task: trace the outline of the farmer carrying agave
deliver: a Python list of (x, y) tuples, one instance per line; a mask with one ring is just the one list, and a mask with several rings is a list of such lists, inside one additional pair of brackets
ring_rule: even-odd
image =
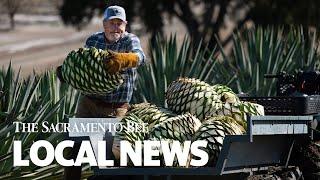
[[(103, 22), (104, 32), (97, 32), (92, 35), (86, 40), (85, 47), (69, 53), (62, 66), (57, 68), (57, 74), (60, 80), (65, 82), (77, 89), (81, 91), (83, 95), (80, 100), (77, 113), (77, 117), (108, 117), (113, 116), (120, 117), (124, 116), (127, 111), (132, 95), (137, 72), (136, 67), (145, 64), (145, 55), (141, 47), (139, 38), (135, 35), (125, 31), (127, 22), (124, 8), (117, 6), (110, 6), (104, 11)], [(81, 167), (70, 167), (65, 170), (66, 175), (66, 179), (80, 179)]]
[(122, 116), (126, 113), (128, 105), (131, 99), (136, 76), (136, 67), (145, 63), (145, 56), (140, 44), (139, 38), (135, 35), (125, 31), (127, 25), (125, 10), (119, 6), (110, 6), (105, 10), (103, 22), (104, 32), (98, 32), (93, 34), (86, 40), (85, 47), (69, 53), (62, 66), (58, 68), (58, 74), (62, 79), (75, 88), (79, 90), (84, 94), (80, 102), (78, 110), (78, 117), (95, 117)]

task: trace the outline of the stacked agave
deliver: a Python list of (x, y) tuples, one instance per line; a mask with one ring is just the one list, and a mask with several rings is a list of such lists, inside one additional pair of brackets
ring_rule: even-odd
[(180, 78), (170, 84), (166, 93), (166, 98), (169, 109), (178, 114), (190, 113), (200, 119), (202, 123), (201, 127), (197, 130), (193, 136), (193, 141), (200, 140), (205, 140), (209, 143), (206, 149), (210, 157), (208, 165), (212, 166), (215, 165), (218, 155), (222, 147), (224, 137), (227, 135), (236, 135), (243, 134), (246, 127), (246, 115), (264, 115), (264, 109), (262, 105), (240, 101), (236, 94), (227, 86), (217, 84), (217, 85), (212, 86), (204, 82), (197, 79), (184, 78)]
[[(186, 141), (191, 141), (195, 133), (199, 128), (201, 125), (201, 123), (199, 119), (189, 113), (181, 115), (179, 115), (167, 119), (158, 124), (157, 124), (152, 128), (150, 130), (149, 140), (167, 141), (168, 142), (170, 147), (172, 147), (172, 141), (180, 141), (178, 142), (183, 143)], [(162, 152), (160, 148), (160, 156), (159, 160), (162, 165), (165, 165), (164, 161), (164, 157)], [(172, 166), (180, 166), (177, 157), (175, 157)]]
[[(126, 115), (120, 122), (122, 123), (123, 127), (126, 127), (127, 123), (136, 123), (141, 125), (145, 123), (146, 123), (146, 129), (143, 130), (149, 132), (149, 131), (154, 125), (167, 119), (174, 116), (170, 111), (164, 110), (159, 108), (154, 105), (147, 103), (142, 103), (138, 104), (132, 105), (129, 111)], [(144, 140), (148, 138), (148, 136), (146, 133), (136, 132), (131, 132), (126, 128), (124, 128), (121, 132), (119, 131), (116, 136), (114, 142), (114, 148), (118, 149), (119, 144), (120, 140), (125, 140), (131, 143), (132, 145), (136, 141), (140, 141)]]
[(245, 102), (241, 102), (237, 96), (229, 87), (222, 85), (216, 85), (212, 86), (202, 81), (196, 79), (184, 78), (180, 78), (170, 84), (166, 93), (166, 98), (169, 109), (178, 114), (183, 114), (188, 112), (194, 115), (202, 121), (203, 121), (208, 117), (215, 115), (226, 115), (230, 116), (234, 118), (239, 122), (243, 121), (245, 123), (247, 113), (254, 115), (264, 115), (264, 110), (263, 106), (256, 104)]
[(224, 85), (217, 84), (212, 86), (214, 92), (215, 91), (217, 93), (219, 98), (218, 98), (221, 102), (230, 103), (235, 103), (240, 101), (236, 94), (232, 91), (232, 89)]
[(150, 131), (150, 138), (154, 140), (176, 140), (182, 142), (186, 141), (187, 140), (192, 140), (194, 133), (198, 130), (201, 125), (201, 124), (200, 120), (189, 113), (182, 115), (177, 115), (179, 116), (169, 118), (154, 126)]
[(146, 132), (150, 132), (150, 130), (154, 125), (166, 120), (166, 119), (176, 116), (171, 111), (161, 108), (159, 108), (154, 105), (147, 103), (142, 103), (138, 104), (132, 105), (129, 111), (126, 115), (121, 121), (121, 122), (124, 126), (122, 127), (126, 127), (127, 122), (133, 123), (137, 123), (137, 125), (141, 125), (144, 124), (143, 130), (144, 132), (131, 132), (124, 128), (123, 131), (117, 133), (114, 139), (113, 148), (113, 152), (116, 158), (119, 158), (119, 149), (120, 142), (121, 140), (125, 140), (129, 142), (134, 146), (134, 142), (137, 141), (141, 141), (149, 139), (149, 133), (147, 134)]
[(193, 141), (201, 140), (205, 140), (208, 142), (206, 150), (209, 156), (209, 160), (207, 164), (209, 166), (215, 166), (216, 163), (221, 149), (223, 144), (223, 141), (226, 135), (239, 135), (244, 133), (245, 131), (242, 125), (238, 124), (239, 123), (232, 118), (228, 116), (212, 116), (205, 120), (193, 137)]
[[(178, 140), (182, 142), (186, 140), (191, 140), (194, 133), (200, 127), (201, 123), (199, 119), (189, 113), (181, 115), (177, 115), (166, 109), (162, 108), (158, 108), (157, 106), (147, 103), (137, 104), (132, 106), (130, 110), (127, 114), (121, 121), (124, 122), (128, 122), (129, 119), (132, 122), (148, 123), (147, 124), (149, 134), (143, 138), (148, 139), (158, 140), (167, 139)], [(122, 137), (120, 139), (131, 141), (130, 136), (122, 133), (117, 134)]]
[(253, 103), (249, 102), (244, 102), (240, 101), (242, 102), (230, 103), (225, 103), (223, 107), (219, 110), (217, 111), (217, 115), (231, 116), (229, 117), (231, 117), (244, 127), (246, 127), (247, 114), (248, 115), (264, 115), (264, 107), (258, 104)]
[[(183, 142), (187, 140), (195, 141), (200, 140), (205, 140), (209, 143), (205, 149), (208, 153), (210, 158), (207, 165), (214, 166), (222, 146), (225, 135), (237, 135), (245, 133), (246, 123), (246, 114), (257, 115), (264, 115), (264, 111), (263, 106), (256, 104), (245, 102), (241, 102), (235, 93), (231, 89), (226, 86), (220, 85), (216, 85), (212, 86), (202, 81), (196, 79), (180, 78), (170, 84), (166, 93), (166, 98), (169, 110), (163, 109), (147, 103), (133, 105), (131, 110), (127, 113), (126, 117), (121, 121), (125, 122), (130, 121), (144, 123), (148, 123), (148, 133), (143, 134), (139, 133), (135, 134), (125, 132), (117, 134), (119, 140), (126, 140), (132, 143), (137, 140), (165, 140), (169, 142), (176, 141)], [(173, 166), (178, 166), (176, 158)]]
[(216, 112), (214, 111), (222, 108), (222, 104), (219, 96), (212, 86), (202, 81), (195, 79), (183, 78), (179, 78), (179, 79), (171, 83), (168, 87), (166, 94), (166, 99), (169, 109), (178, 114), (183, 114), (188, 112), (194, 115), (201, 120), (204, 120), (206, 116), (209, 116)]
[(70, 52), (64, 61), (62, 67), (62, 76), (64, 80), (74, 88), (79, 90), (86, 94), (93, 94), (102, 95), (111, 92), (123, 83), (123, 79), (119, 73), (113, 74), (108, 74), (104, 66), (105, 66), (103, 62), (108, 55), (108, 51), (103, 50), (94, 48), (79, 48), (78, 50)]
[[(121, 127), (123, 127), (122, 131), (120, 131), (118, 132), (118, 136), (120, 139), (121, 140), (126, 140), (133, 144), (134, 144), (135, 141), (143, 141), (145, 138), (146, 134), (148, 131), (148, 129), (144, 131), (143, 122), (140, 118), (133, 114), (132, 114), (129, 116), (124, 117), (120, 122), (124, 125)], [(128, 128), (128, 123), (132, 123), (129, 125), (132, 125), (138, 128), (139, 131), (133, 131)]]
[(139, 103), (141, 104), (136, 104), (131, 107), (129, 113), (128, 111), (128, 115), (132, 115), (131, 114), (138, 116), (143, 122), (148, 124), (150, 128), (159, 123), (171, 117), (174, 117), (175, 115), (175, 114), (168, 110), (163, 108), (159, 108), (156, 106), (149, 103)]

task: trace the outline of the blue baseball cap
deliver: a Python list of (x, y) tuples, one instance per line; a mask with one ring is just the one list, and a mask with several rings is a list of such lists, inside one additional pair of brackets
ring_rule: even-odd
[(122, 21), (126, 21), (126, 14), (124, 8), (123, 8), (119, 6), (110, 6), (105, 10), (104, 14), (103, 21), (106, 21), (112, 19), (121, 19)]

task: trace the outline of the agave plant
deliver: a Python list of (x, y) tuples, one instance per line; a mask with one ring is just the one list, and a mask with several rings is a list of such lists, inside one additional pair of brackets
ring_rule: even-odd
[(193, 77), (202, 80), (214, 77), (213, 69), (217, 62), (214, 57), (217, 50), (213, 49), (203, 48), (204, 47), (202, 43), (198, 45), (192, 45), (188, 38), (186, 36), (179, 47), (176, 36), (170, 36), (169, 41), (163, 41), (159, 38), (157, 39), (157, 43), (150, 45), (150, 62), (145, 66), (138, 68), (138, 78), (136, 91), (133, 98), (133, 102), (137, 102), (146, 101), (151, 102), (157, 105), (166, 107), (164, 95), (168, 85), (179, 77)]
[[(36, 133), (25, 133), (19, 132), (15, 133), (15, 127), (12, 122), (39, 123), (46, 121), (51, 124), (65, 121), (65, 115), (72, 116), (75, 114), (79, 97), (79, 93), (67, 85), (65, 84), (60, 84), (53, 71), (49, 71), (40, 76), (38, 75), (30, 76), (24, 80), (22, 80), (19, 74), (15, 75), (10, 64), (9, 67), (5, 70), (0, 71), (0, 89), (1, 87), (0, 101), (0, 179), (24, 179), (22, 178), (37, 179), (45, 178), (48, 179), (61, 179), (63, 175), (63, 167), (57, 164), (53, 164), (46, 167), (40, 167), (36, 166), (30, 162), (30, 166), (26, 167), (13, 167), (13, 150), (12, 146), (14, 140), (20, 140), (22, 143), (22, 159), (29, 159), (30, 148), (34, 141), (45, 139), (54, 145), (63, 140), (63, 134), (59, 133), (43, 133), (40, 131)], [(43, 158), (45, 154), (42, 148), (39, 151), (39, 157)], [(87, 175), (91, 175), (89, 171), (82, 172)], [(88, 167), (84, 167), (84, 171), (88, 169)]]
[[(233, 89), (237, 93), (245, 92), (253, 95), (266, 96), (276, 95), (276, 79), (265, 79), (263, 74), (276, 74), (281, 71), (285, 71), (289, 73), (294, 73), (298, 70), (311, 70), (319, 68), (320, 63), (318, 49), (318, 44), (319, 39), (315, 32), (306, 33), (302, 28), (292, 27), (288, 32), (281, 28), (265, 28), (259, 27), (255, 29), (246, 30), (242, 32), (238, 31), (233, 36), (233, 45), (232, 52), (228, 55), (217, 40), (218, 49), (206, 49), (204, 44), (192, 45), (186, 37), (179, 46), (175, 36), (171, 36), (167, 41), (162, 41), (158, 38), (157, 42), (150, 47), (150, 62), (145, 66), (138, 69), (139, 74), (136, 91), (133, 98), (133, 102), (147, 101), (162, 106), (166, 106), (163, 94), (167, 89), (168, 84), (180, 77), (196, 78), (207, 82), (211, 84), (222, 84), (227, 85)], [(220, 53), (221, 59), (217, 58)]]
[(252, 95), (267, 96), (276, 95), (276, 90), (275, 79), (268, 79), (264, 78), (264, 74), (276, 74), (282, 71), (289, 73), (294, 73), (298, 70), (311, 70), (316, 69), (320, 62), (319, 60), (318, 47), (317, 42), (320, 40), (316, 38), (316, 33), (307, 34), (302, 28), (291, 28), (288, 33), (282, 28), (260, 28), (247, 30), (242, 33), (239, 32), (233, 35), (233, 51), (229, 57), (218, 42), (222, 56), (224, 64), (215, 68), (218, 79), (223, 83), (228, 82), (225, 80), (232, 80), (229, 85), (234, 91), (249, 93)]

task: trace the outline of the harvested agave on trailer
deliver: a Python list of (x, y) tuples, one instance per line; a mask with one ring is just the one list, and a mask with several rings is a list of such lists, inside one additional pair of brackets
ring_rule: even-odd
[(229, 87), (219, 84), (212, 86), (202, 81), (196, 79), (184, 78), (180, 78), (170, 84), (166, 93), (166, 98), (169, 109), (178, 114), (181, 114), (189, 112), (194, 115), (202, 121), (207, 117), (214, 115), (227, 115), (233, 117), (237, 121), (244, 127), (246, 127), (246, 115), (264, 115), (264, 110), (263, 106), (256, 104), (245, 102), (241, 102), (237, 96)]
[(151, 129), (150, 130), (150, 137), (151, 139), (162, 140), (169, 139), (173, 140), (177, 140), (181, 142), (183, 142), (187, 140), (191, 140), (194, 134), (198, 129), (201, 125), (201, 123), (199, 119), (189, 113), (187, 113), (187, 114), (175, 116), (157, 124)]
[[(116, 135), (114, 137), (113, 148), (112, 148), (114, 155), (117, 159), (120, 157), (120, 141), (124, 140), (129, 142), (133, 145), (135, 142), (136, 141), (141, 141), (145, 140), (149, 130), (148, 127), (143, 125), (144, 123), (140, 118), (133, 114), (129, 114), (131, 115), (127, 115), (120, 121), (122, 125), (121, 127), (124, 129), (120, 129), (120, 127), (118, 127)], [(135, 129), (130, 129), (128, 125), (133, 125), (138, 128)]]
[(208, 166), (215, 166), (217, 159), (222, 147), (223, 143), (223, 141), (226, 135), (239, 135), (244, 133), (245, 131), (242, 126), (237, 123), (233, 118), (226, 116), (212, 116), (205, 120), (195, 134), (193, 138), (193, 141), (202, 140), (204, 140), (208, 142), (207, 147), (203, 149), (208, 153), (209, 157)]
[(218, 84), (212, 86), (214, 91), (219, 95), (219, 99), (224, 103), (235, 103), (240, 102), (239, 98), (238, 97), (232, 90), (232, 89), (224, 85)]
[(148, 123), (150, 128), (159, 123), (171, 117), (172, 117), (176, 116), (170, 111), (166, 109), (160, 108), (159, 108), (156, 106), (149, 103), (142, 103), (138, 104), (135, 104), (131, 106), (130, 111), (126, 114), (133, 114), (139, 117), (143, 122)]
[(168, 87), (166, 94), (166, 99), (169, 109), (178, 114), (183, 114), (188, 112), (194, 115), (202, 121), (208, 116), (214, 115), (215, 111), (222, 108), (223, 103), (220, 98), (220, 95), (215, 91), (213, 87), (206, 83), (202, 81), (196, 79), (184, 78), (179, 78), (179, 79), (171, 83)]
[(71, 51), (66, 58), (63, 63), (62, 68), (62, 76), (65, 81), (73, 87), (81, 91), (86, 94), (93, 94), (102, 95), (106, 93), (110, 93), (122, 84), (123, 80), (122, 76), (118, 73), (114, 74), (110, 74), (106, 72), (104, 61), (108, 54), (108, 52), (100, 49), (92, 48), (80, 48), (76, 51)]
[(247, 115), (253, 115), (262, 116), (265, 114), (264, 111), (264, 107), (261, 105), (255, 103), (247, 102), (242, 102), (242, 101), (238, 103), (232, 103), (234, 104), (229, 103), (225, 103), (222, 109), (217, 112), (218, 115), (224, 115), (233, 117), (237, 122), (241, 124), (245, 127), (246, 125)]
[[(146, 135), (148, 132), (148, 126), (146, 126), (145, 128), (144, 123), (140, 118), (133, 114), (129, 114), (131, 115), (127, 115), (120, 121), (122, 124), (123, 129), (118, 129), (117, 136), (120, 138), (118, 139), (129, 141), (130, 143), (134, 143), (136, 141), (142, 141), (144, 140)], [(131, 125), (135, 127), (137, 129), (130, 129), (130, 127)]]

